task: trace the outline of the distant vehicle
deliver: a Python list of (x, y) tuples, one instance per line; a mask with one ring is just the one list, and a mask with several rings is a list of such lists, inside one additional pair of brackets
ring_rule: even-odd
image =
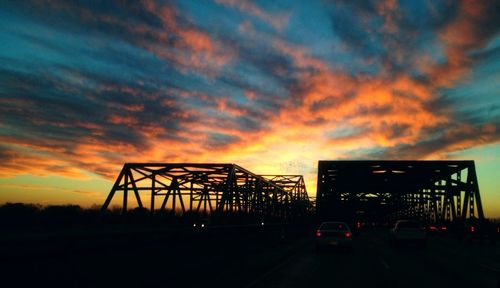
[(438, 233), (440, 231), (437, 225), (431, 224), (427, 226), (426, 225), (426, 229), (427, 233), (432, 234)]
[(365, 222), (361, 220), (357, 220), (354, 224), (354, 226), (352, 232), (356, 234), (360, 232), (366, 225), (366, 223)]
[(449, 231), (448, 229), (448, 225), (444, 224), (441, 224), (439, 227), (439, 228), (442, 233), (445, 233)]
[(496, 244), (497, 236), (498, 232), (498, 228), (488, 220), (480, 220), (475, 218), (473, 219), (468, 219), (465, 223), (463, 233), (464, 238), (469, 242), (476, 241), (487, 241), (492, 244)]
[(203, 229), (208, 227), (211, 223), (211, 220), (208, 218), (202, 218), (204, 219), (200, 219), (194, 222), (192, 226), (196, 229), (197, 228)]
[(416, 243), (422, 246), (426, 245), (427, 234), (424, 227), (419, 222), (410, 220), (400, 220), (395, 223), (394, 227), (390, 232), (393, 243), (397, 246), (401, 243)]
[(327, 248), (345, 248), (352, 251), (352, 234), (351, 230), (347, 224), (343, 222), (323, 222), (319, 227), (316, 232), (316, 250), (319, 252)]
[(429, 234), (443, 233), (447, 233), (449, 230), (448, 226), (450, 226), (446, 223), (437, 223), (435, 224), (430, 224), (425, 227), (426, 232)]

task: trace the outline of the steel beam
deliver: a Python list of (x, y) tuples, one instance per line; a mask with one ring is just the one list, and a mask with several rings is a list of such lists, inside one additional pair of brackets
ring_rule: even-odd
[[(382, 221), (389, 218), (410, 217), (425, 219), (432, 222), (449, 221), (462, 221), (469, 217), (484, 218), (477, 177), (473, 161), (463, 161), (459, 160), (447, 161), (384, 161), (369, 160), (365, 161), (318, 161), (317, 212), (320, 219), (342, 218), (347, 220), (355, 218), (362, 214), (373, 219)], [(462, 181), (462, 173), (467, 173), (467, 181)]]
[[(209, 214), (216, 213), (241, 212), (266, 216), (289, 218), (293, 211), (298, 211), (298, 207), (302, 207), (301, 215), (305, 215), (310, 207), (304, 181), (302, 175), (273, 175), (269, 178), (257, 175), (235, 164), (199, 163), (125, 163), (102, 208), (106, 211), (116, 193), (123, 192), (122, 212), (126, 212), (130, 206), (128, 202), (128, 191), (132, 189), (139, 208), (144, 208), (141, 198), (142, 192), (151, 193), (150, 204), (149, 208), (152, 214), (155, 212), (155, 199), (159, 196), (165, 196), (158, 211), (171, 211), (182, 215), (189, 212)], [(184, 203), (188, 203), (187, 207)]]

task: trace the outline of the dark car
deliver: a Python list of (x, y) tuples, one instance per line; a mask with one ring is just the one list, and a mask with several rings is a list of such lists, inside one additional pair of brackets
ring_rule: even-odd
[(417, 243), (421, 245), (421, 246), (425, 246), (426, 244), (427, 235), (425, 227), (420, 223), (416, 221), (408, 220), (400, 220), (396, 222), (394, 227), (390, 232), (393, 244), (397, 246), (401, 243)]
[(425, 229), (428, 234), (440, 234), (447, 233), (449, 232), (451, 227), (450, 223), (446, 222), (441, 222), (443, 223), (435, 223), (429, 224), (425, 226)]
[(319, 252), (327, 248), (344, 248), (352, 251), (352, 234), (351, 230), (348, 225), (344, 222), (323, 222), (319, 227), (316, 232), (316, 250)]
[(492, 244), (496, 244), (497, 236), (497, 227), (492, 223), (486, 219), (481, 219), (473, 218), (467, 220), (464, 224), (463, 229), (460, 236), (468, 242), (488, 242)]

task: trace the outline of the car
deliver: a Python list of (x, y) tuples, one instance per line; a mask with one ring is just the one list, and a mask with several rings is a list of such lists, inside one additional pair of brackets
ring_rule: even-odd
[(421, 223), (417, 221), (409, 220), (398, 220), (393, 227), (390, 232), (392, 240), (395, 246), (397, 246), (402, 243), (414, 243), (422, 245), (420, 246), (425, 246), (427, 241), (427, 235), (425, 227)]
[(439, 228), (440, 227), (434, 224), (430, 224), (426, 227), (426, 231), (430, 234), (435, 234), (440, 232)]
[(466, 220), (462, 234), (462, 238), (463, 236), (467, 242), (489, 242), (494, 245), (496, 244), (497, 240), (497, 234), (498, 228), (492, 223), (486, 219), (479, 220), (475, 218)]
[(446, 224), (441, 224), (439, 227), (439, 228), (442, 233), (446, 233), (450, 230), (448, 230), (448, 225)]
[(344, 222), (322, 222), (316, 232), (316, 241), (315, 239), (316, 246), (316, 250), (319, 252), (327, 248), (343, 248), (348, 250), (352, 250), (352, 232), (348, 225)]
[(432, 223), (434, 224), (430, 224), (425, 227), (427, 233), (430, 234), (441, 234), (450, 232), (448, 227), (450, 225), (447, 223)]
[(360, 233), (362, 229), (364, 229), (366, 225), (366, 222), (361, 220), (358, 220), (353, 223), (353, 228), (352, 232), (356, 235)]
[(198, 229), (204, 229), (211, 225), (211, 220), (208, 218), (203, 218), (196, 221), (192, 224), (193, 228)]

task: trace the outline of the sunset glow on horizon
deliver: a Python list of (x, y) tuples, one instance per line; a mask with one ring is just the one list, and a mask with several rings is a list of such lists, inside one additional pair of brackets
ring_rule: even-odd
[(257, 174), (303, 174), (310, 197), (316, 195), (317, 160), (398, 159), (427, 160), (454, 159), (475, 160), (481, 195), (486, 217), (500, 217), (500, 16), (499, 1), (239, 1), (235, 0), (185, 1), (56, 1), (32, 0), (0, 3), (0, 196), (0, 203), (13, 202), (56, 204), (101, 205), (125, 162), (154, 162), (235, 163)]

